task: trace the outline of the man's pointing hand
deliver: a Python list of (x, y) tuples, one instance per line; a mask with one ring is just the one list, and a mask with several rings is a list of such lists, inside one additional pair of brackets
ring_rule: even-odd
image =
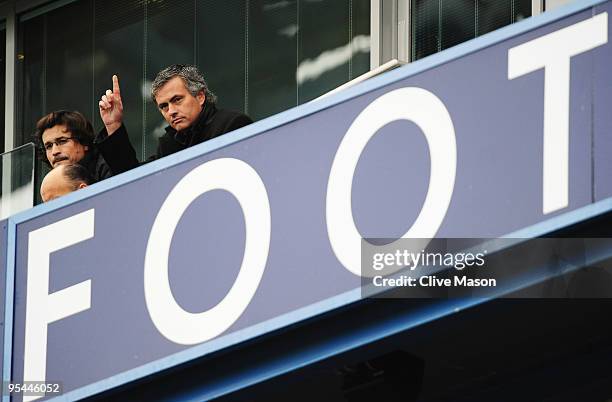
[(108, 89), (99, 102), (99, 106), (100, 116), (106, 128), (108, 135), (112, 135), (122, 125), (123, 111), (123, 107), (121, 97), (118, 77), (114, 74), (112, 78), (113, 84), (113, 90)]

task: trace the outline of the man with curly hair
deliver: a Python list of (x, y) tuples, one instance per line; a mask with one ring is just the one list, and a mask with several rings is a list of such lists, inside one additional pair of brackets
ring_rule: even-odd
[(94, 143), (94, 134), (92, 125), (80, 112), (74, 111), (61, 110), (52, 112), (43, 117), (37, 122), (34, 137), (40, 159), (52, 168), (62, 165), (78, 163), (87, 169), (94, 182), (113, 176), (111, 170)]

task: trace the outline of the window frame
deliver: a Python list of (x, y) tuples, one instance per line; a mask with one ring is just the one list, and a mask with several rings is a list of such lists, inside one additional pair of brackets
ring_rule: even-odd
[[(411, 52), (411, 4), (411, 0), (371, 0), (371, 50), (370, 69), (372, 70), (389, 61), (397, 58), (401, 63), (409, 63), (412, 57)], [(532, 8), (532, 16), (540, 14), (545, 10), (545, 0), (531, 0)], [(561, 4), (573, 0), (548, 0), (549, 4), (549, 9)]]

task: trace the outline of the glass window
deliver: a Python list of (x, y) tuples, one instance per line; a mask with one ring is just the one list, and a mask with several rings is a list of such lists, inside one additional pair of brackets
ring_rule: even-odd
[(19, 97), (16, 101), (19, 106), (18, 111), (20, 118), (17, 119), (16, 144), (20, 145), (29, 142), (37, 121), (43, 114), (46, 93), (44, 81), (46, 77), (44, 73), (44, 33), (47, 19), (43, 17), (22, 22), (19, 27), (21, 32), (19, 36), (20, 41), (16, 63), (17, 71), (21, 73), (17, 75)]
[(34, 195), (37, 191), (38, 187), (35, 190), (34, 177), (34, 165), (35, 151), (33, 143), (29, 143), (5, 153), (0, 153), (0, 220), (33, 206)]
[(196, 20), (196, 33), (195, 62), (200, 68), (207, 79), (209, 86), (218, 97), (219, 107), (239, 111), (249, 114), (249, 92), (246, 87), (248, 63), (247, 52), (250, 42), (248, 34), (247, 5), (253, 2), (238, 1), (234, 0), (221, 2), (213, 0), (197, 1)]
[(412, 38), (411, 54), (412, 60), (416, 60), (426, 56), (437, 52), (441, 50), (439, 37), (441, 27), (439, 23), (440, 19), (439, 1), (423, 0), (412, 0), (411, 22)]
[(349, 1), (350, 5), (350, 17), (349, 21), (350, 35), (352, 42), (352, 57), (349, 62), (350, 66), (349, 70), (351, 79), (355, 78), (369, 71), (370, 69), (370, 1)]
[[(54, 10), (42, 16), (46, 30), (43, 34), (44, 70), (43, 90), (45, 99), (44, 110), (49, 111), (63, 109), (81, 111), (90, 121), (95, 117), (92, 106), (92, 100), (94, 95), (92, 85), (92, 39), (93, 28), (88, 17), (92, 16), (92, 1), (80, 1), (68, 5), (64, 8)], [(89, 40), (74, 40), (78, 38), (86, 38)]]
[(411, 0), (411, 28), (412, 32), (411, 55), (412, 60), (416, 60), (458, 44), (525, 18), (531, 16), (531, 0)]
[(249, 2), (249, 25), (248, 74), (249, 112), (253, 118), (262, 118), (297, 105), (296, 71), (298, 64), (298, 1), (276, 1), (256, 0)]
[[(94, 12), (90, 18), (90, 23), (94, 26), (93, 37), (84, 38), (93, 42), (93, 71), (89, 71), (93, 78), (93, 92), (92, 97), (89, 101), (94, 110), (92, 123), (97, 130), (102, 129), (102, 123), (99, 116), (98, 101), (105, 91), (112, 88), (112, 75), (115, 74), (119, 77), (124, 114), (124, 123), (128, 130), (130, 139), (136, 150), (139, 158), (145, 158), (145, 148), (144, 111), (143, 100), (144, 84), (145, 26), (145, 6), (142, 0), (107, 0), (101, 1), (95, 0), (94, 5)], [(57, 11), (62, 12), (64, 6)]]
[(6, 63), (5, 59), (6, 51), (6, 31), (4, 23), (2, 23), (0, 31), (0, 153), (5, 152), (5, 138), (4, 134), (5, 122), (5, 85)]
[(475, 5), (476, 1), (472, 0), (443, 0), (440, 5), (440, 42), (441, 40), (440, 48), (445, 49), (451, 47), (475, 37), (476, 35), (475, 23), (476, 9)]
[(150, 96), (151, 83), (158, 71), (171, 64), (180, 63), (196, 64), (204, 74), (221, 107), (245, 112), (255, 119), (263, 118), (310, 100), (369, 70), (370, 0), (228, 0), (223, 2), (211, 0), (80, 0), (67, 3), (58, 1), (56, 8), (30, 12), (20, 17), (18, 28), (18, 144), (29, 142), (37, 120), (43, 115), (58, 108), (80, 110), (91, 120), (97, 130), (102, 127), (97, 106), (100, 97), (110, 86), (113, 73), (119, 76), (124, 107), (124, 122), (140, 158), (144, 159), (156, 151), (158, 137), (164, 133), (165, 123)]
[[(369, 4), (364, 2), (358, 2), (347, 0), (339, 0), (332, 2), (319, 2), (303, 1), (299, 3), (298, 65), (296, 75), (298, 86), (298, 102), (302, 103), (313, 99), (337, 87), (339, 82), (348, 81), (369, 70)], [(368, 24), (366, 29), (364, 22)]]
[[(143, 146), (141, 159), (145, 159), (156, 152), (158, 138), (165, 133), (166, 124), (157, 107), (150, 97), (151, 84), (158, 71), (173, 63), (190, 64), (197, 64), (195, 54), (196, 39), (194, 35), (197, 17), (193, 0), (175, 0), (171, 3), (164, 1), (148, 3), (146, 13), (146, 39), (147, 49), (144, 61), (144, 81), (139, 77), (138, 81), (140, 88), (138, 95), (142, 94), (145, 128), (141, 133)], [(134, 75), (139, 75), (136, 70)], [(136, 66), (142, 68), (140, 64)]]

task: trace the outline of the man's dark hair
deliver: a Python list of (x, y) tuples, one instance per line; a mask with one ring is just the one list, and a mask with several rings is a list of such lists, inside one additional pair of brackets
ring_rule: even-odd
[(72, 184), (75, 190), (77, 190), (80, 183), (84, 183), (88, 185), (92, 184), (94, 181), (88, 170), (80, 164), (70, 164), (64, 166), (63, 174)]
[(94, 138), (94, 132), (91, 123), (86, 119), (84, 115), (77, 111), (58, 110), (50, 113), (40, 119), (37, 123), (33, 139), (36, 146), (39, 157), (43, 161), (49, 166), (51, 166), (47, 158), (42, 137), (44, 131), (53, 127), (60, 125), (64, 125), (71, 134), (72, 139), (91, 149)]
[(151, 95), (154, 102), (157, 103), (155, 97), (160, 88), (173, 78), (178, 76), (182, 79), (188, 91), (195, 97), (201, 91), (203, 92), (206, 98), (206, 103), (215, 104), (217, 99), (216, 95), (210, 91), (206, 82), (202, 74), (197, 67), (192, 65), (175, 64), (165, 68), (159, 72), (153, 81)]

